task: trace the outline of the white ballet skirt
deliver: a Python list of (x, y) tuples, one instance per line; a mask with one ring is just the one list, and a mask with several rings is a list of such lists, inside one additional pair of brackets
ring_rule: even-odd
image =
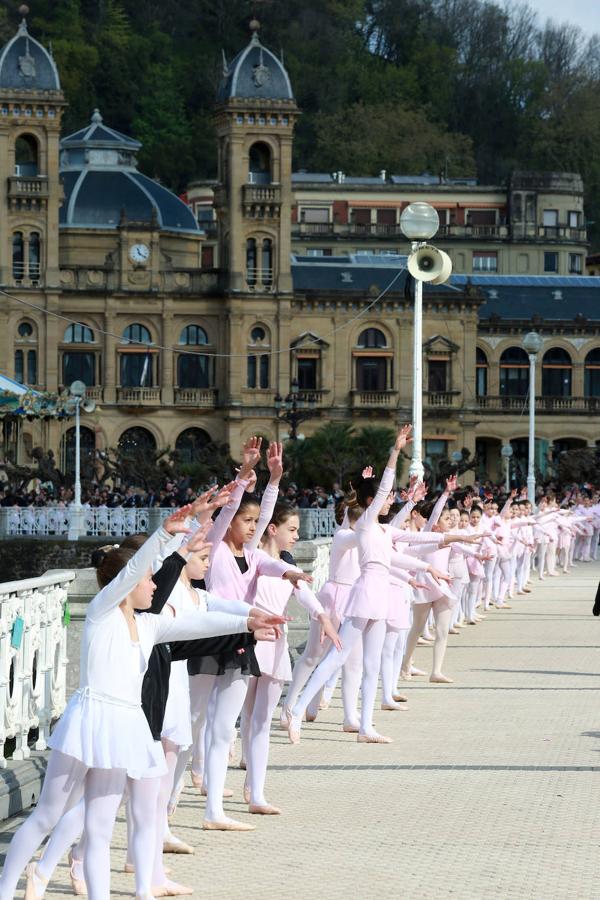
[(164, 754), (161, 743), (153, 740), (148, 723), (140, 705), (124, 701), (92, 690), (88, 686), (77, 690), (71, 697), (62, 716), (47, 743), (51, 748), (79, 760), (89, 768), (112, 769), (125, 769), (129, 777), (135, 779), (162, 776), (167, 770)]

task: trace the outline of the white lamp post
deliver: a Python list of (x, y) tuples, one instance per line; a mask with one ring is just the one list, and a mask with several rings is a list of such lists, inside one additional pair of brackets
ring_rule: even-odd
[(513, 450), (511, 444), (505, 444), (501, 449), (501, 456), (503, 457), (505, 464), (505, 488), (507, 496), (510, 492), (510, 461), (513, 455)]
[[(414, 324), (413, 330), (413, 453), (409, 473), (411, 477), (416, 476), (422, 480), (424, 476), (424, 469), (422, 459), (422, 313), (423, 281), (415, 278)], [(439, 227), (439, 217), (437, 211), (429, 204), (422, 202), (415, 202), (406, 207), (401, 215), (400, 226), (404, 234), (412, 244), (412, 253), (417, 252), (420, 246), (435, 235)]]
[(529, 436), (528, 459), (527, 492), (528, 501), (535, 506), (535, 382), (535, 374), (536, 358), (543, 345), (543, 340), (537, 332), (532, 331), (525, 335), (523, 342), (523, 346), (529, 356), (530, 365), (529, 386)]

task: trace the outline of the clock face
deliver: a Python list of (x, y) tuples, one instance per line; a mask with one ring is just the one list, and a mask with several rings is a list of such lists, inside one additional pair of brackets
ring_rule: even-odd
[(150, 255), (150, 249), (145, 243), (136, 243), (129, 248), (129, 258), (134, 263), (143, 265), (148, 262)]

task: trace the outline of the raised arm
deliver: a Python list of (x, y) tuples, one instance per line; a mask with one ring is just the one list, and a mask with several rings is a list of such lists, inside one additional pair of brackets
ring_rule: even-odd
[(260, 507), (260, 512), (254, 536), (245, 546), (251, 550), (258, 548), (261, 539), (272, 517), (279, 495), (279, 485), (283, 472), (283, 444), (276, 442), (270, 442), (267, 454), (267, 463), (270, 473), (270, 480), (263, 494)]
[(101, 590), (88, 605), (87, 617), (92, 621), (97, 621), (107, 615), (121, 603), (127, 595), (151, 570), (155, 557), (160, 554), (161, 548), (169, 542), (174, 534), (187, 530), (185, 522), (191, 508), (187, 505), (167, 518), (161, 527), (151, 535), (112, 581)]
[(456, 490), (457, 484), (457, 479), (456, 475), (451, 475), (446, 482), (446, 487), (444, 491), (439, 497), (423, 530), (426, 531), (432, 531), (434, 527), (438, 522), (442, 512), (451, 494)]
[(381, 509), (393, 487), (399, 453), (411, 439), (410, 435), (412, 430), (412, 425), (405, 425), (398, 433), (384, 472), (378, 489), (371, 503), (367, 508), (358, 521), (357, 527), (361, 527), (367, 524), (371, 524), (377, 522)]

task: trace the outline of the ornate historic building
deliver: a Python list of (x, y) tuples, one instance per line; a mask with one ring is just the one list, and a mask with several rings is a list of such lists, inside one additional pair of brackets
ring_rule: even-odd
[[(312, 396), (315, 416), (301, 428), (307, 435), (326, 420), (383, 425), (410, 418), (412, 379), (412, 300), (406, 287), (397, 216), (409, 199), (428, 199), (443, 213), (439, 245), (452, 254), (458, 273), (448, 285), (425, 291), (424, 337), (425, 385), (425, 455), (431, 458), (465, 447), (480, 454), (482, 471), (498, 475), (502, 442), (513, 441), (516, 461), (524, 458), (528, 361), (520, 341), (535, 326), (545, 339), (538, 369), (538, 461), (542, 469), (554, 450), (596, 442), (600, 391), (600, 280), (568, 276), (582, 269), (586, 246), (581, 179), (572, 175), (515, 175), (508, 193), (466, 184), (397, 184), (386, 176), (366, 184), (339, 175), (326, 181), (292, 173), (293, 130), (298, 111), (285, 67), (253, 34), (248, 46), (225, 68), (215, 108), (219, 162), (218, 185), (194, 187), (188, 205), (137, 170), (138, 142), (111, 129), (96, 110), (89, 124), (60, 140), (61, 117), (65, 102), (54, 60), (22, 24), (0, 55), (0, 171), (5, 188), (0, 200), (0, 372), (36, 388), (52, 390), (82, 379), (99, 408), (82, 419), (83, 448), (113, 447), (123, 441), (149, 447), (177, 447), (189, 458), (208, 439), (230, 443), (234, 456), (249, 433), (284, 437), (289, 427), (277, 418), (275, 395), (287, 395), (293, 386)], [(72, 462), (73, 425), (68, 421), (26, 424), (24, 453), (44, 438), (66, 467)]]

